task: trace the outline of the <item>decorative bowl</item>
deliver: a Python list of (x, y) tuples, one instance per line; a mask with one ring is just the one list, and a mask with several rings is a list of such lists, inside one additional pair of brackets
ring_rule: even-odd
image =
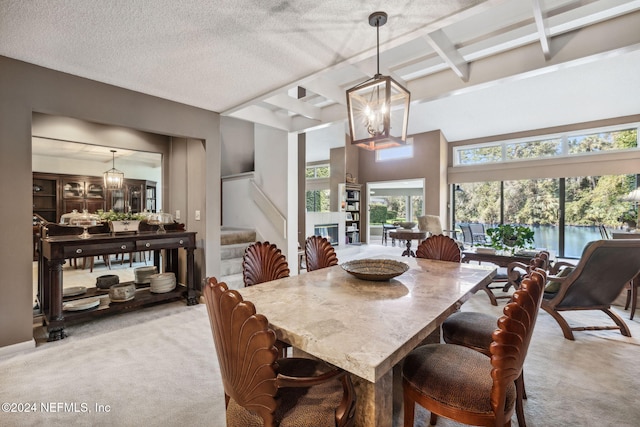
[(410, 267), (405, 263), (388, 259), (361, 259), (346, 262), (341, 264), (341, 266), (345, 271), (362, 280), (381, 281), (389, 280), (406, 272)]
[(123, 302), (131, 300), (135, 297), (136, 285), (132, 282), (128, 282), (114, 285), (109, 288), (109, 297), (112, 302)]
[(400, 222), (399, 225), (404, 229), (412, 230), (417, 224), (416, 222)]
[(96, 278), (96, 287), (100, 289), (109, 289), (110, 287), (119, 283), (119, 276), (111, 274), (107, 275), (103, 275)]

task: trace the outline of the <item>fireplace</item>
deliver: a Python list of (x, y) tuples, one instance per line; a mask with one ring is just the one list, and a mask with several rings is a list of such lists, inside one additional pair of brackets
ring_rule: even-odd
[(332, 246), (335, 246), (339, 244), (339, 232), (338, 223), (334, 223), (332, 224), (318, 224), (314, 225), (314, 235), (325, 237), (329, 241)]

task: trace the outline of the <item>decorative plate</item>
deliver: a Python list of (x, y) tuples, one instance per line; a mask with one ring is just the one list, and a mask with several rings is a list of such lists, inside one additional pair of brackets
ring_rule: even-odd
[(86, 293), (87, 289), (86, 287), (82, 286), (78, 286), (76, 287), (72, 287), (64, 288), (63, 291), (63, 297), (67, 297), (80, 295)]
[(405, 263), (388, 259), (360, 259), (346, 262), (340, 265), (345, 271), (362, 280), (381, 281), (385, 281), (400, 275), (407, 271), (410, 267)]
[(95, 298), (90, 298), (77, 300), (66, 303), (63, 305), (63, 309), (67, 311), (80, 311), (85, 310), (96, 307), (100, 305), (100, 297), (93, 297)]

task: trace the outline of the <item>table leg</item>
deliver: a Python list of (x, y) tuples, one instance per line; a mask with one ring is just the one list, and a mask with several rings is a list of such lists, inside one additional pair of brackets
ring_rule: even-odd
[(194, 252), (194, 248), (186, 248), (187, 254), (186, 260), (187, 268), (187, 305), (189, 306), (198, 304), (198, 301), (195, 284), (194, 267), (195, 269)]
[(409, 239), (407, 240), (406, 241), (406, 248), (404, 252), (403, 250), (402, 256), (406, 256), (415, 257), (415, 255), (414, 251), (411, 250), (411, 240)]
[(68, 336), (64, 330), (64, 318), (62, 312), (62, 298), (63, 278), (62, 265), (65, 260), (48, 260), (48, 273), (46, 276), (45, 291), (47, 295), (47, 301), (48, 309), (44, 316), (47, 323), (48, 338), (47, 341), (55, 341), (63, 339)]
[(378, 427), (387, 427), (393, 425), (393, 369), (391, 369), (376, 382), (372, 383), (357, 376), (351, 375), (354, 385), (357, 397), (355, 420), (355, 426)]

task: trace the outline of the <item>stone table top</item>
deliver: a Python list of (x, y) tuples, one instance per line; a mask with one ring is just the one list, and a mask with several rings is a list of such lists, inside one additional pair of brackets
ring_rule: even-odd
[(433, 331), (473, 293), (491, 281), (496, 271), (494, 267), (421, 259), (384, 256), (408, 264), (411, 269), (390, 281), (378, 282), (358, 279), (346, 272), (339, 265), (265, 283), (239, 290), (243, 297), (255, 304), (257, 312), (267, 317), (278, 338), (301, 350), (373, 383), (377, 381)]

